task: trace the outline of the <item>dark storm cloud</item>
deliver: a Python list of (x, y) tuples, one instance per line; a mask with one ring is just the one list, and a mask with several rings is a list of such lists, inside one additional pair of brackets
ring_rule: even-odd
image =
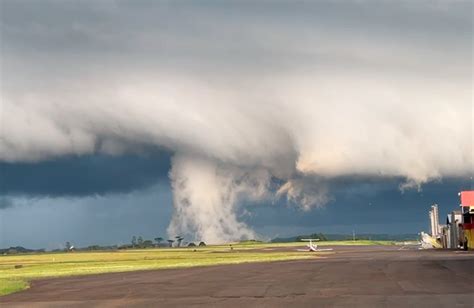
[(14, 206), (14, 202), (11, 199), (4, 196), (3, 196), (1, 197), (0, 198), (0, 210), (3, 209), (8, 208)]
[[(54, 197), (61, 196), (81, 196), (112, 193), (122, 193), (144, 188), (156, 183), (160, 179), (166, 178), (170, 165), (170, 153), (162, 152), (149, 155), (131, 155), (117, 156), (99, 155), (71, 156), (34, 163), (0, 163), (0, 193), (7, 195), (24, 195), (33, 197), (50, 196)], [(10, 205), (9, 199), (4, 199), (0, 204), (0, 209)]]
[[(331, 200), (326, 207), (310, 212), (302, 212), (292, 207), (286, 207), (281, 204), (263, 204), (252, 208), (250, 216), (245, 217), (246, 222), (257, 228), (272, 226), (285, 226), (290, 229), (300, 227), (326, 232), (332, 226), (346, 226), (346, 232), (356, 226), (375, 224), (383, 226), (376, 232), (383, 232), (391, 231), (387, 233), (400, 232), (418, 232), (423, 229), (428, 222), (427, 212), (431, 204), (437, 203), (440, 207), (440, 219), (442, 224), (446, 213), (459, 208), (459, 191), (472, 189), (474, 183), (468, 178), (447, 178), (442, 181), (425, 184), (420, 191), (410, 190), (400, 193), (399, 186), (403, 179), (390, 179), (351, 177), (345, 177), (331, 180), (329, 184), (331, 195)], [(416, 227), (407, 230), (404, 226), (410, 224)], [(383, 227), (385, 223), (387, 230)]]
[(160, 181), (155, 185), (128, 193), (107, 194), (99, 196), (26, 198), (19, 196), (10, 197), (15, 206), (0, 210), (0, 248), (20, 245), (25, 247), (54, 249), (61, 248), (67, 240), (78, 247), (100, 244), (105, 245), (128, 243), (133, 235), (140, 235), (147, 239), (152, 239), (158, 236), (166, 237), (166, 229), (172, 214), (172, 196), (168, 183)]

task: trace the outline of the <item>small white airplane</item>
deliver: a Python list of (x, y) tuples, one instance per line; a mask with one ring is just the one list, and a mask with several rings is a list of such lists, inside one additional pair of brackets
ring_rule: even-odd
[(301, 239), (301, 241), (309, 241), (309, 243), (310, 244), (306, 245), (307, 249), (298, 249), (298, 251), (306, 251), (313, 252), (326, 251), (330, 251), (334, 249), (330, 248), (327, 248), (323, 249), (319, 248), (318, 250), (318, 246), (315, 244), (313, 244), (313, 241), (318, 241), (321, 239)]

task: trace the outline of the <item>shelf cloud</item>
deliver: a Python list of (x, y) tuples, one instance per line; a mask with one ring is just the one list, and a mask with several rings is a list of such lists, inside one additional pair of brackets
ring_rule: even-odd
[(74, 155), (106, 154), (117, 155), (147, 152), (150, 147), (166, 148), (173, 155), (170, 175), (174, 196), (175, 214), (168, 229), (171, 234), (187, 234), (211, 242), (254, 237), (253, 231), (237, 218), (236, 209), (245, 199), (255, 202), (282, 197), (305, 210), (324, 205), (331, 199), (325, 180), (347, 176), (404, 178), (401, 189), (420, 188), (424, 183), (444, 177), (466, 176), (473, 173), (472, 31), (471, 2), (376, 2), (369, 1), (298, 3), (283, 2), (275, 3), (210, 2), (204, 6), (185, 3), (133, 1), (64, 2), (2, 1), (1, 33), (2, 37), (1, 71), (2, 81), (0, 160), (6, 163), (32, 163)]

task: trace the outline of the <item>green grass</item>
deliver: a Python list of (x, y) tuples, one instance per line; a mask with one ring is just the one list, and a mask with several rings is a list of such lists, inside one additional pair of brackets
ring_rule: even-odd
[(30, 286), (26, 280), (18, 279), (0, 279), (0, 295), (3, 295), (15, 292), (26, 289)]
[[(155, 249), (85, 252), (24, 254), (0, 256), (0, 296), (29, 288), (29, 281), (36, 279), (76, 275), (143, 270), (205, 266), (224, 264), (235, 264), (249, 262), (264, 262), (303, 259), (316, 257), (315, 253), (291, 251), (282, 252), (261, 250), (278, 247), (305, 246), (306, 242), (282, 243), (245, 242), (241, 243), (232, 243), (232, 251), (229, 244), (194, 248)], [(329, 241), (317, 243), (321, 245), (387, 245), (393, 242), (355, 241)], [(15, 268), (15, 265), (21, 265), (21, 268)]]
[[(304, 241), (296, 242), (268, 243), (260, 242), (248, 241), (232, 244), (233, 247), (241, 249), (252, 249), (263, 248), (282, 247), (306, 246), (309, 242), (302, 242)], [(383, 245), (395, 245), (396, 242), (392, 241), (382, 241), (362, 240), (358, 240), (354, 241), (350, 240), (343, 241), (318, 241), (312, 242), (320, 246), (335, 246), (360, 245), (364, 246)], [(221, 247), (229, 247), (229, 245), (222, 245)]]
[[(224, 264), (234, 264), (248, 262), (262, 262), (312, 258), (312, 254), (293, 252), (254, 252), (235, 248), (231, 251), (228, 246), (217, 246), (206, 248), (196, 248), (196, 252), (192, 248), (170, 249), (156, 249), (98, 252), (50, 253), (0, 256), (0, 296), (22, 290), (28, 287), (30, 280), (42, 278), (114, 272), (141, 270), (175, 268)], [(22, 268), (15, 268), (15, 265), (22, 265)]]

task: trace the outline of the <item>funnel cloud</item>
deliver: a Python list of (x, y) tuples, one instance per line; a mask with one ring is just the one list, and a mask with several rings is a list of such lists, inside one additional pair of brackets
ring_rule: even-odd
[(328, 181), (342, 177), (401, 178), (400, 190), (421, 189), (423, 184), (446, 177), (472, 176), (474, 169), (472, 87), (472, 2), (393, 2), (361, 1), (302, 3), (279, 2), (275, 3), (207, 2), (203, 4), (136, 1), (42, 1), (2, 1), (1, 110), (0, 161), (7, 163), (31, 163), (71, 156), (86, 156), (96, 153), (116, 156), (145, 153), (155, 148), (167, 149), (172, 156), (169, 177), (172, 183), (174, 214), (168, 229), (170, 236), (179, 234), (214, 243), (258, 236), (239, 217), (243, 204), (286, 199), (288, 203), (306, 211), (326, 205), (332, 198)]

